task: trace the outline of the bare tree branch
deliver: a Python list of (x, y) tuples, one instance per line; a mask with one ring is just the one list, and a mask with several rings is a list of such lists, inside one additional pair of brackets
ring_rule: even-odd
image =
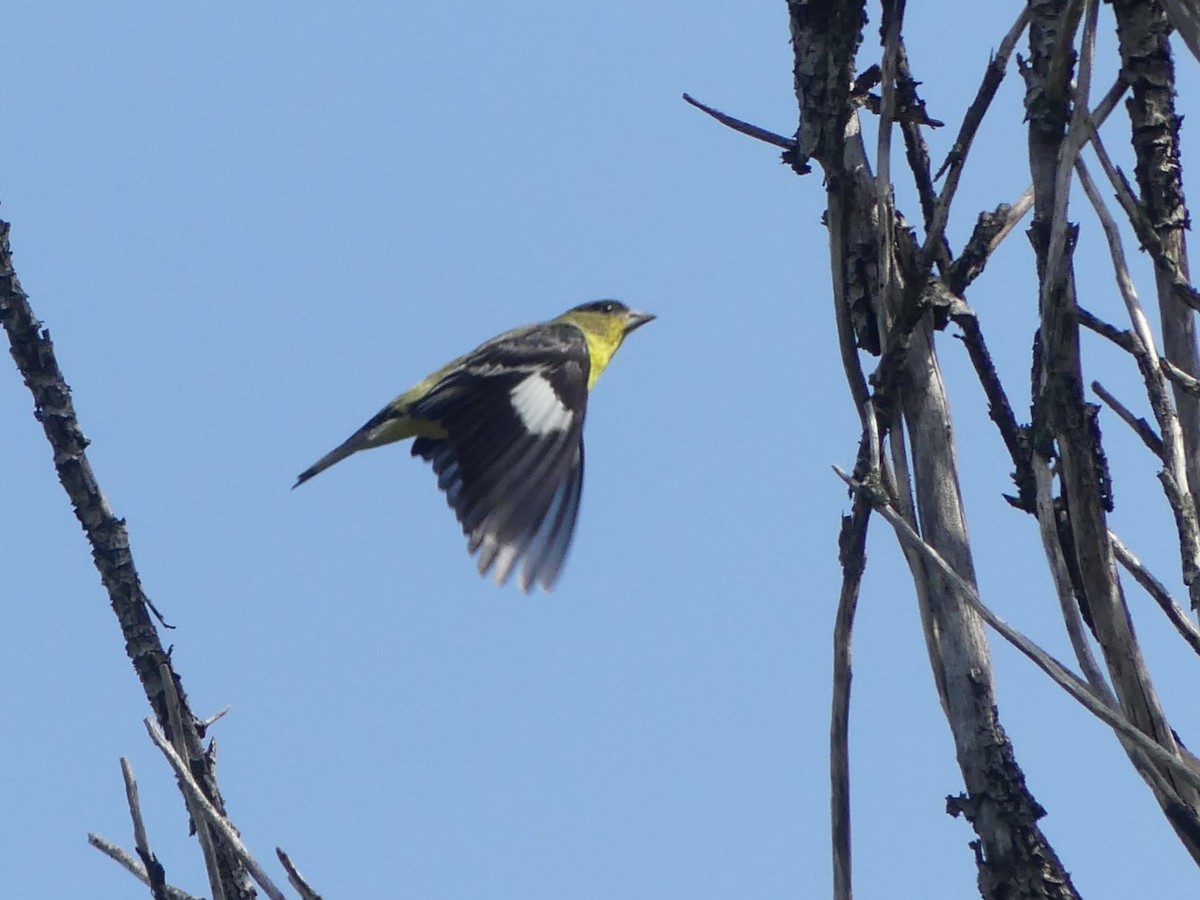
[[(925, 540), (951, 559), (951, 565), (970, 579), (973, 569), (959, 492), (948, 406), (933, 346), (933, 309), (943, 318), (955, 300), (944, 286), (921, 279), (916, 238), (891, 211), (890, 196), (870, 173), (849, 87), (863, 17), (862, 4), (838, 3), (819, 9), (797, 0), (789, 4), (795, 61), (795, 85), (800, 111), (797, 152), (820, 163), (825, 174), (833, 281), (841, 336), (852, 322), (857, 347), (885, 355), (872, 379), (895, 475), (895, 494), (902, 505), (911, 493), (919, 516)], [(954, 809), (966, 815), (980, 838), (979, 884), (986, 898), (1007, 896), (1016, 871), (1028, 897), (1075, 897), (1069, 878), (1035, 823), (1043, 813), (1029, 793), (996, 714), (987, 648), (980, 620), (950, 589), (944, 578), (913, 550), (905, 548), (917, 593), (932, 671), (951, 729), (968, 794)], [(903, 448), (906, 431), (913, 449), (911, 471)], [(848, 341), (841, 340), (844, 361)]]
[(199, 811), (203, 821), (220, 834), (224, 844), (237, 855), (249, 873), (271, 900), (285, 900), (284, 896), (242, 843), (238, 834), (226, 816), (211, 803), (193, 777), (189, 768), (153, 721), (147, 717), (143, 723), (152, 741), (168, 761), (185, 793)]
[(1018, 41), (1028, 25), (1028, 10), (1022, 9), (1013, 25), (1004, 37), (986, 69), (975, 99), (967, 110), (955, 142), (935, 177), (940, 179), (945, 172), (946, 176), (921, 252), (921, 259), (931, 260), (934, 247), (941, 241), (949, 220), (949, 213), (971, 145), (987, 111), (1006, 73), (1009, 61)]
[[(1143, 212), (1157, 248), (1151, 253), (1156, 262), (1155, 282), (1165, 358), (1194, 378), (1200, 376), (1200, 359), (1193, 312), (1200, 298), (1191, 287), (1185, 234), (1189, 219), (1183, 187), (1179, 129), (1181, 120), (1175, 109), (1175, 74), (1169, 38), (1172, 22), (1187, 29), (1196, 22), (1194, 8), (1192, 17), (1179, 16), (1179, 3), (1164, 4), (1142, 0), (1115, 0), (1112, 5), (1116, 17), (1122, 76), (1131, 86), (1132, 96), (1127, 106), (1136, 161), (1135, 172), (1142, 200), (1137, 207)], [(1177, 385), (1173, 389), (1177, 419), (1178, 438), (1164, 433), (1164, 440), (1178, 444), (1180, 464), (1177, 472), (1168, 457), (1166, 469), (1175, 491), (1187, 494), (1191, 505), (1175, 508), (1184, 560), (1184, 582), (1188, 587), (1193, 609), (1200, 612), (1200, 560), (1192, 550), (1197, 539), (1196, 507), (1200, 506), (1200, 399)]]
[(874, 509), (892, 526), (901, 542), (918, 553), (950, 583), (968, 605), (974, 610), (1000, 635), (1033, 662), (1057, 684), (1085, 708), (1135, 745), (1159, 765), (1195, 788), (1200, 788), (1200, 769), (1192, 757), (1172, 754), (1097, 696), (1090, 685), (990, 610), (980, 599), (973, 585), (958, 575), (950, 564), (927, 542), (923, 540), (888, 502), (868, 485), (856, 482), (841, 469), (834, 467), (835, 471), (854, 491), (866, 493)]
[(1194, 396), (1200, 396), (1200, 379), (1193, 377), (1166, 359), (1160, 360), (1164, 375), (1176, 385)]
[[(49, 335), (35, 317), (15, 271), (12, 260), (9, 223), (0, 220), (0, 319), (9, 339), (11, 353), (33, 397), (35, 414), (49, 440), (57, 473), (92, 549), (92, 556), (121, 629), (127, 652), (160, 725), (174, 736), (167, 715), (165, 696), (168, 682), (178, 694), (183, 712), (178, 726), (188, 759), (195, 765), (205, 794), (219, 810), (224, 806), (215, 778), (204, 762), (201, 741), (180, 682), (149, 613), (150, 605), (135, 567), (124, 521), (113, 514), (84, 453), (88, 443), (77, 420), (69, 389), (59, 367)], [(221, 883), (226, 900), (251, 900), (241, 886), (247, 882), (237, 858), (224, 856), (219, 860)]]
[[(150, 880), (142, 863), (124, 850), (101, 836), (94, 833), (88, 833), (88, 843), (118, 863), (145, 885), (150, 886)], [(165, 895), (168, 900), (203, 900), (171, 885), (165, 885)]]
[(760, 127), (750, 124), (721, 112), (695, 99), (685, 92), (682, 97), (686, 102), (704, 112), (723, 124), (738, 132), (789, 151), (795, 149), (795, 140), (787, 138)]
[(1110, 249), (1117, 284), (1129, 314), (1132, 330), (1138, 339), (1134, 352), (1150, 403), (1161, 433), (1160, 456), (1165, 466), (1159, 477), (1176, 521), (1184, 583), (1189, 587), (1193, 608), (1200, 609), (1200, 530), (1193, 490), (1189, 485), (1189, 472), (1185, 462), (1184, 432), (1168, 391), (1153, 336), (1143, 311), (1126, 264), (1119, 232), (1083, 162), (1080, 158), (1076, 163), (1078, 177), (1100, 221)]
[[(851, 656), (853, 627), (861, 583), (866, 561), (865, 550), (870, 513), (869, 503), (856, 497), (851, 515), (843, 517), (839, 540), (839, 559), (843, 572), (833, 636), (833, 686), (830, 769), (831, 783), (831, 831), (834, 900), (852, 900), (852, 858), (849, 748), (849, 719), (852, 675)], [(873, 410), (869, 409), (863, 419), (866, 424), (859, 466), (875, 477), (879, 477), (878, 434)]]
[(1136, 416), (1114, 396), (1097, 381), (1093, 381), (1091, 387), (1104, 403), (1108, 405), (1137, 435), (1152, 453), (1160, 459), (1164, 456), (1163, 441), (1144, 418)]
[(135, 847), (144, 867), (144, 871), (153, 896), (157, 900), (167, 900), (167, 891), (164, 869), (150, 849), (147, 835), (141, 813), (137, 785), (128, 759), (122, 757), (120, 761), (124, 783), (134, 831)]
[(1174, 600), (1167, 589), (1162, 584), (1120, 540), (1116, 535), (1109, 533), (1118, 562), (1122, 565), (1158, 604), (1171, 623), (1183, 638), (1196, 653), (1200, 654), (1200, 630), (1192, 623), (1183, 610)]
[(281, 848), (276, 848), (276, 854), (288, 874), (289, 881), (299, 894), (302, 900), (322, 900), (321, 895), (314, 891), (301, 875), (288, 855)]

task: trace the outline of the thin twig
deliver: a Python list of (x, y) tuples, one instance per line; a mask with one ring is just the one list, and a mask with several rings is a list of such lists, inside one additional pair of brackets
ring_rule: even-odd
[(1196, 654), (1200, 654), (1200, 630), (1190, 620), (1187, 614), (1171, 596), (1168, 590), (1120, 540), (1115, 534), (1110, 531), (1110, 539), (1117, 559), (1160, 607), (1168, 619)]
[(704, 112), (728, 127), (743, 134), (764, 142), (789, 151), (795, 150), (795, 139), (786, 137), (727, 115), (695, 99), (685, 92), (682, 97), (686, 102)]
[(1161, 433), (1159, 455), (1164, 467), (1159, 480), (1176, 519), (1183, 580), (1188, 587), (1193, 608), (1200, 608), (1200, 525), (1187, 469), (1183, 433), (1173, 399), (1167, 388), (1153, 334), (1143, 311), (1126, 264), (1119, 231), (1081, 157), (1076, 160), (1076, 170), (1081, 183), (1102, 225), (1109, 247), (1118, 287), (1127, 309), (1133, 332), (1138, 338), (1138, 350), (1135, 354), (1151, 407)]
[(300, 874), (287, 853), (280, 848), (276, 848), (276, 854), (288, 875), (289, 881), (298, 892), (302, 900), (322, 900), (322, 896), (314, 890)]
[(969, 151), (979, 127), (1005, 75), (1009, 60), (1021, 35), (1028, 25), (1029, 15), (1027, 8), (1023, 7), (1014, 24), (1001, 41), (996, 53), (989, 62), (976, 96), (966, 113), (954, 144), (935, 177), (939, 178), (946, 172), (946, 179), (939, 195), (921, 252), (921, 260), (930, 260), (934, 249), (941, 241), (948, 223), (949, 213)]
[(1194, 310), (1200, 311), (1200, 294), (1192, 287), (1176, 261), (1168, 255), (1146, 214), (1123, 173), (1113, 162), (1098, 131), (1101, 122), (1093, 121), (1090, 143), (1119, 203), (1140, 243), (1160, 270), (1167, 275), (1171, 283), (1174, 296)]
[[(88, 843), (122, 866), (146, 886), (150, 886), (150, 880), (141, 862), (122, 848), (101, 836), (94, 833), (88, 833)], [(167, 900), (201, 900), (203, 899), (167, 884), (165, 888)]]
[(1200, 61), (1200, 6), (1190, 0), (1163, 0), (1163, 5), (1170, 17), (1172, 27), (1178, 32), (1193, 55)]
[[(1034, 189), (1030, 185), (1009, 207), (1008, 219), (1004, 227), (999, 230), (992, 239), (989, 248), (989, 255), (996, 249), (1034, 205)], [(1128, 89), (1127, 85), (1119, 77), (1114, 83), (1090, 115), (1091, 130), (1087, 138), (1089, 142), (1095, 140), (1097, 130), (1113, 111)]]
[(1023, 508), (1032, 509), (1034, 490), (1030, 468), (1030, 444), (1027, 430), (1018, 423), (987, 346), (978, 319), (973, 310), (964, 304), (950, 315), (962, 331), (961, 338), (987, 399), (989, 416), (996, 424), (1013, 463), (1014, 469), (1013, 476)]
[(1033, 207), (1035, 198), (1032, 186), (1026, 189), (1020, 197), (1007, 207), (1008, 211), (1005, 223), (991, 238), (988, 248), (989, 255), (995, 251), (999, 245), (1012, 231), (1016, 226)]
[[(910, 116), (898, 115), (897, 118), (905, 146), (905, 156), (912, 174), (917, 192), (925, 228), (929, 228), (935, 211), (936, 195), (928, 148), (921, 123)], [(923, 103), (915, 91), (919, 83), (913, 76), (909, 64), (905, 45), (901, 39), (897, 64), (897, 86), (900, 96), (899, 105), (904, 108), (923, 108)], [(948, 242), (944, 238), (937, 246), (936, 262), (944, 271), (952, 259)]]
[(197, 726), (202, 734), (217, 721), (222, 718), (231, 711), (232, 705), (227, 705), (208, 718), (197, 721)]
[(1200, 381), (1192, 376), (1164, 357), (1159, 360), (1165, 376), (1185, 391), (1195, 396), (1200, 396)]
[(883, 8), (884, 54), (882, 68), (880, 118), (877, 140), (876, 173), (874, 181), (877, 211), (876, 221), (877, 277), (875, 306), (878, 314), (882, 314), (884, 325), (880, 330), (885, 340), (890, 342), (892, 335), (891, 321), (894, 314), (894, 302), (900, 292), (895, 277), (895, 246), (894, 233), (896, 219), (890, 172), (892, 126), (895, 107), (895, 89), (896, 61), (905, 0), (885, 0)]
[[(839, 538), (839, 559), (843, 574), (836, 615), (833, 639), (833, 692), (830, 731), (831, 829), (834, 900), (852, 900), (852, 848), (849, 737), (849, 725), (852, 673), (851, 661), (853, 626), (866, 559), (865, 550), (871, 507), (864, 497), (855, 497), (851, 515), (843, 518)], [(879, 439), (874, 410), (869, 401), (863, 417), (864, 429), (856, 470), (861, 468), (867, 477), (879, 477)]]
[[(192, 777), (190, 769), (167, 740), (152, 719), (148, 718), (142, 721), (151, 739), (171, 765), (185, 793), (199, 808), (202, 814), (202, 821), (211, 825), (238, 857), (250, 874), (272, 900), (285, 900), (284, 896), (243, 844), (238, 834), (226, 817), (216, 810)], [(201, 831), (201, 823), (197, 822), (197, 830)]]
[[(843, 277), (833, 277), (832, 296), (840, 355), (854, 408), (863, 418), (870, 394), (856, 342), (851, 300), (847, 294), (846, 281)], [(828, 212), (828, 228), (830, 236), (830, 260), (833, 273), (844, 273), (846, 265), (845, 250), (847, 244), (847, 230), (849, 226), (843, 214), (845, 203), (832, 203)]]
[[(206, 820), (201, 806), (196, 803), (189, 792), (180, 785), (197, 839), (200, 845), (214, 900), (222, 900), (225, 896), (219, 865), (220, 854), (213, 835), (205, 824)], [(181, 757), (191, 757), (181, 739), (184, 732), (184, 716), (171, 672), (165, 671), (160, 674), (164, 688), (164, 703), (169, 730), (176, 753)]]
[[(935, 179), (939, 179), (954, 165), (960, 170), (984, 116), (1005, 76), (1008, 63), (1017, 43), (1029, 22), (1028, 8), (1023, 8), (1014, 24), (1006, 34), (989, 63), (975, 98), (965, 114), (960, 130), (950, 151), (935, 175)], [(952, 192), (948, 197), (952, 200)]]
[(1172, 771), (1194, 787), (1200, 788), (1200, 770), (1187, 760), (1173, 754), (1133, 725), (1124, 715), (1104, 703), (1086, 682), (994, 613), (982, 602), (974, 588), (956, 572), (935, 549), (922, 539), (890, 504), (888, 500), (852, 478), (835, 465), (836, 474), (854, 490), (867, 492), (874, 508), (894, 528), (901, 543), (913, 550), (938, 571), (954, 588), (964, 601), (998, 633), (1036, 665), (1086, 709), (1134, 744), (1157, 764)]
[(851, 658), (853, 625), (865, 561), (865, 542), (871, 505), (856, 498), (851, 516), (844, 517), (839, 542), (839, 556), (842, 561), (843, 575), (834, 625), (833, 690), (830, 733), (831, 824), (834, 900), (849, 900), (853, 897), (849, 735), (850, 702), (852, 677)]
[(1100, 399), (1114, 411), (1135, 433), (1150, 450), (1161, 460), (1163, 456), (1163, 441), (1154, 431), (1152, 427), (1145, 418), (1136, 416), (1097, 381), (1093, 381), (1091, 387)]
[(1136, 355), (1139, 351), (1137, 336), (1130, 331), (1121, 329), (1101, 319), (1082, 306), (1078, 310), (1079, 321), (1081, 325), (1102, 336), (1130, 354)]
[(1067, 561), (1057, 525), (1052, 488), (1052, 477), (1047, 460), (1040, 454), (1031, 454), (1031, 475), (1033, 479), (1036, 499), (1036, 515), (1045, 555), (1049, 564), (1066, 630), (1078, 663), (1086, 679), (1099, 698), (1110, 707), (1116, 707), (1116, 700), (1087, 640)]
[(166, 900), (165, 870), (150, 848), (140, 806), (138, 788), (128, 758), (122, 757), (120, 762), (129, 810), (131, 815), (134, 833), (135, 848), (143, 864), (153, 896), (157, 900)]
[[(1094, 50), (1096, 0), (1085, 0), (1088, 16), (1082, 43), (1076, 100), (1067, 131), (1061, 142), (1054, 182), (1053, 207), (1045, 270), (1041, 286), (1041, 309), (1052, 308), (1052, 296), (1067, 282), (1068, 244), (1072, 229), (1067, 217), (1070, 196), (1071, 176), (1076, 158), (1091, 134), (1087, 113), (1092, 58)], [(1068, 55), (1061, 53), (1056, 56), (1056, 62)], [(1069, 37), (1064, 30), (1059, 39), (1065, 40)]]

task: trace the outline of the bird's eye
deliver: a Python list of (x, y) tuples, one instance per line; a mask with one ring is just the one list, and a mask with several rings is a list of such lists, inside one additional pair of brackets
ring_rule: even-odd
[(578, 310), (608, 315), (614, 314), (624, 308), (620, 302), (612, 300), (600, 300), (587, 303), (577, 307)]

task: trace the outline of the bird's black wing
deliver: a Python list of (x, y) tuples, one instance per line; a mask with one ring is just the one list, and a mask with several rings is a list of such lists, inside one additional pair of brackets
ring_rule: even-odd
[(571, 324), (544, 325), (497, 339), (478, 349), (410, 408), (413, 415), (438, 422), (447, 437), (418, 437), (411, 451), (430, 462), (468, 539), (468, 551), (477, 554), (480, 574), (493, 570), (496, 581), (502, 584), (519, 565), (521, 588), (528, 591), (535, 581), (548, 590), (560, 572), (573, 533), (582, 486), (583, 464), (582, 432), (586, 410), (589, 359), (583, 334)]

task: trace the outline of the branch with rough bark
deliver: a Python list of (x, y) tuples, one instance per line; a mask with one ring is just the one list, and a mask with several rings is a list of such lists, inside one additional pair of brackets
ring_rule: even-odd
[[(85, 454), (88, 443), (75, 413), (71, 393), (60, 368), (48, 331), (38, 321), (17, 276), (12, 258), (9, 223), (0, 221), (0, 320), (9, 339), (12, 357), (33, 397), (34, 413), (49, 441), (58, 475), (92, 549), (92, 556), (118, 622), (127, 652), (156, 718), (146, 722), (152, 737), (175, 769), (203, 855), (213, 898), (249, 900), (257, 895), (249, 878), (254, 877), (270, 897), (283, 896), (244, 848), (226, 816), (224, 802), (216, 782), (214, 746), (203, 746), (206, 730), (225, 710), (203, 721), (192, 713), (177, 672), (159, 637), (155, 621), (163, 621), (144, 591), (134, 563), (125, 522), (112, 512)], [(137, 858), (96, 834), (88, 841), (148, 885), (155, 900), (185, 900), (190, 895), (166, 883), (164, 868), (150, 848), (141, 815), (136, 782), (126, 761), (121, 761), (132, 820)]]
[[(975, 828), (979, 891), (986, 897), (1075, 897), (1071, 881), (1036, 823), (1041, 814), (1000, 725), (982, 618), (1110, 726), (1188, 851), (1200, 862), (1200, 797), (1195, 758), (1175, 739), (1145, 665), (1118, 572), (1118, 563), (1143, 587), (1189, 647), (1200, 648), (1200, 633), (1163, 585), (1108, 529), (1113, 479), (1088, 386), (1147, 443), (1179, 541), (1181, 579), (1197, 607), (1200, 588), (1200, 380), (1192, 315), (1200, 303), (1189, 281), (1184, 232), (1186, 222), (1167, 12), (1157, 1), (1117, 0), (1112, 4), (1122, 74), (1093, 109), (1088, 104), (1101, 7), (1097, 0), (1037, 0), (1026, 5), (1000, 40), (945, 163), (932, 175), (921, 129), (935, 123), (915, 96), (914, 61), (905, 49), (903, 0), (882, 0), (879, 61), (859, 63), (867, 7), (862, 2), (792, 3), (788, 3), (800, 124), (794, 140), (701, 106), (725, 125), (779, 148), (801, 175), (814, 163), (823, 170), (837, 340), (853, 403), (863, 425), (853, 480), (856, 501), (839, 540), (843, 579), (835, 627), (831, 763), (834, 896), (849, 899), (852, 889), (848, 732), (852, 636), (870, 508), (893, 524), (910, 567), (936, 688), (951, 727), (966, 793), (952, 804)], [(958, 485), (951, 415), (934, 340), (949, 321), (957, 326), (1012, 464), (1017, 493), (1008, 502), (1035, 518), (1081, 677), (1039, 653), (982, 605), (974, 579), (973, 553)], [(962, 294), (980, 276), (997, 246), (1029, 211), (1040, 324), (1030, 363), (1031, 422), (1020, 422), (984, 338), (985, 323)], [(1029, 47), (1017, 60), (1024, 80), (1031, 186), (1018, 201), (978, 215), (974, 232), (957, 256), (945, 239), (960, 176), (971, 163), (970, 149), (1024, 33)], [(1105, 237), (1131, 326), (1125, 331), (1087, 312), (1077, 299), (1072, 257), (1080, 227), (1096, 227)], [(1118, 229), (1080, 153), (1091, 145), (1137, 238), (1154, 262), (1161, 352), (1127, 267)], [(1080, 325), (1121, 346), (1141, 374), (1150, 419), (1084, 375)], [(1098, 130), (1127, 93), (1138, 193), (1110, 162)], [(893, 127), (900, 128), (925, 231), (920, 238), (894, 206)], [(878, 140), (870, 158), (857, 123), (864, 109), (878, 116)], [(1078, 183), (1095, 216), (1083, 225), (1071, 221), (1069, 200)], [(869, 376), (863, 363), (878, 357)]]

